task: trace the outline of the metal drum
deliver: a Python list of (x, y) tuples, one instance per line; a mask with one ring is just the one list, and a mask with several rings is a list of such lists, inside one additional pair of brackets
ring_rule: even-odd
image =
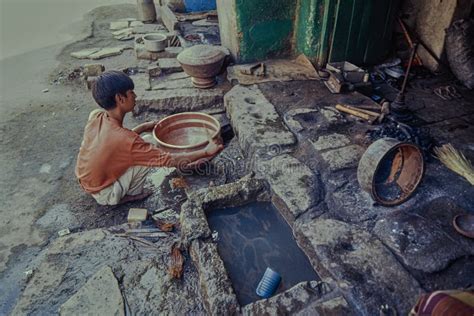
[(424, 171), (424, 164), (423, 155), (419, 147), (414, 144), (402, 142), (396, 139), (388, 138), (384, 138), (376, 141), (369, 146), (359, 162), (357, 174), (358, 181), (362, 189), (370, 193), (374, 201), (386, 206), (392, 206), (397, 205), (407, 200), (414, 192), (421, 181)]

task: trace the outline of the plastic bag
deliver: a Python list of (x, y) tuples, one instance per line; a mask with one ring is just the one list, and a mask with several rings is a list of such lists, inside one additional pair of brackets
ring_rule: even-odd
[(462, 19), (453, 23), (446, 31), (446, 52), (448, 61), (452, 71), (457, 78), (468, 88), (470, 89), (474, 88), (474, 20), (470, 19)]

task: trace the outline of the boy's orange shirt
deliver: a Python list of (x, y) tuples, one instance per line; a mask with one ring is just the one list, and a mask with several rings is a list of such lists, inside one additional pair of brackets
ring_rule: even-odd
[(89, 120), (84, 131), (84, 136), (78, 156), (75, 172), (78, 179), (85, 192), (96, 193), (109, 186), (127, 171), (127, 169), (133, 166), (166, 166), (169, 162), (169, 154), (146, 142), (136, 133), (120, 126), (119, 122), (111, 117), (105, 112), (100, 112)]

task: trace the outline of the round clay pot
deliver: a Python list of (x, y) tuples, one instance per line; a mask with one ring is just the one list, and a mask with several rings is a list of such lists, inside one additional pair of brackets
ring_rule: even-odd
[(143, 38), (146, 51), (147, 50), (151, 52), (159, 52), (164, 51), (167, 46), (167, 37), (166, 35), (157, 33), (158, 34), (146, 34)]
[(213, 87), (216, 83), (215, 77), (220, 71), (224, 62), (225, 54), (222, 50), (214, 46), (208, 45), (196, 45), (182, 51), (177, 57), (177, 59), (186, 73), (192, 77), (192, 82), (195, 87), (204, 89)]
[(183, 113), (175, 114), (167, 117), (158, 122), (153, 131), (153, 136), (158, 143), (158, 146), (169, 152), (180, 153), (187, 152), (191, 152), (203, 149), (207, 146), (210, 141), (216, 144), (222, 144), (222, 139), (220, 133), (220, 123), (213, 117), (207, 114), (196, 112), (185, 112)]

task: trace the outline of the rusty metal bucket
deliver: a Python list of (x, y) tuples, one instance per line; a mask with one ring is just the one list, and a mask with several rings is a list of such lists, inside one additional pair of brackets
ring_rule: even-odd
[(424, 164), (423, 155), (419, 147), (414, 144), (406, 143), (390, 138), (384, 138), (376, 141), (368, 147), (359, 162), (357, 174), (358, 181), (362, 189), (370, 193), (374, 201), (386, 206), (392, 206), (397, 205), (407, 200), (414, 192), (420, 183), (424, 173)]
[(205, 148), (209, 142), (213, 142), (217, 144), (222, 144), (222, 139), (220, 133), (221, 125), (214, 117), (204, 113), (194, 112), (185, 112), (171, 115), (158, 122), (153, 131), (153, 136), (158, 143), (158, 146), (169, 152), (191, 152)]

